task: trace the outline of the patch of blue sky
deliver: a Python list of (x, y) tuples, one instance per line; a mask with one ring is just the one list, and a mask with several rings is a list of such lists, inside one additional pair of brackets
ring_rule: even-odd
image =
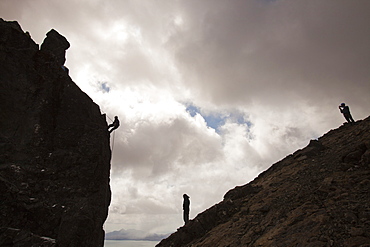
[(204, 114), (199, 107), (195, 106), (191, 104), (188, 104), (186, 108), (186, 111), (193, 117), (197, 114), (201, 115), (204, 119), (208, 127), (215, 129), (217, 131), (221, 125), (222, 126), (225, 123), (226, 117), (225, 115), (212, 113), (213, 114)]
[(218, 133), (220, 133), (220, 127), (224, 125), (226, 121), (230, 121), (236, 123), (240, 125), (246, 125), (248, 129), (249, 128), (251, 127), (252, 123), (246, 119), (244, 114), (238, 111), (228, 112), (217, 113), (213, 112), (211, 113), (207, 113), (203, 112), (200, 108), (191, 104), (188, 104), (186, 110), (193, 118), (196, 114), (200, 114), (204, 119), (206, 123), (209, 128), (213, 128)]
[(187, 112), (193, 117), (198, 113), (200, 112), (200, 109), (197, 107), (193, 105), (188, 105), (186, 109)]
[(227, 117), (226, 115), (216, 114), (217, 113), (213, 113), (209, 115), (202, 115), (206, 122), (208, 127), (215, 129), (216, 131), (217, 132), (219, 128), (220, 127), (225, 124)]
[(109, 93), (110, 92), (110, 88), (107, 83), (108, 82), (99, 82), (100, 86), (100, 90), (104, 92)]
[(231, 117), (232, 121), (240, 125), (247, 125), (249, 129), (252, 125), (252, 123), (246, 119), (245, 115), (239, 112), (235, 112), (235, 113), (230, 114), (230, 119)]

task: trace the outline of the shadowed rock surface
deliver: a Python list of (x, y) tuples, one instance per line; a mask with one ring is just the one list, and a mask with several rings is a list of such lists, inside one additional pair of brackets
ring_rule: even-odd
[(49, 32), (40, 49), (38, 45), (23, 31), (17, 22), (7, 22), (0, 18), (0, 202), (0, 246), (57, 246), (64, 247), (103, 246), (104, 237), (103, 224), (107, 216), (111, 193), (109, 183), (111, 153), (109, 145), (109, 136), (105, 116), (101, 115), (99, 107), (76, 85), (62, 68), (65, 61), (65, 53), (69, 46), (69, 42), (54, 29)]
[(346, 124), (335, 130), (332, 130), (317, 140), (312, 140), (306, 148), (298, 151), (273, 165), (247, 185), (236, 187), (225, 194), (223, 201), (206, 210), (170, 236), (159, 243), (157, 247), (199, 246), (206, 247), (274, 246), (279, 247), (304, 246), (320, 247), (329, 246), (370, 246), (370, 117), (353, 125)]

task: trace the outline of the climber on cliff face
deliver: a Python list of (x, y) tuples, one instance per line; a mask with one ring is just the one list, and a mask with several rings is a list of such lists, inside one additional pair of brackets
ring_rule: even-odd
[(341, 105), (339, 107), (340, 111), (343, 115), (347, 121), (349, 123), (353, 123), (355, 122), (352, 117), (349, 109), (349, 106), (346, 106), (345, 103), (341, 103)]
[[(109, 133), (110, 133), (114, 130), (116, 129), (120, 126), (120, 122), (119, 121), (118, 116), (115, 116), (115, 118), (112, 124), (109, 125), (108, 128)], [(112, 129), (109, 130), (109, 128), (110, 128)]]
[(190, 202), (189, 198), (190, 198), (187, 194), (183, 194), (183, 200), (184, 198), (183, 205), (183, 216), (185, 224), (186, 225), (189, 221)]

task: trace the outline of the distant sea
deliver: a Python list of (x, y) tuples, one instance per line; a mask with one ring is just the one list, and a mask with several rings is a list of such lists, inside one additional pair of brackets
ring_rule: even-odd
[(140, 241), (122, 240), (105, 240), (104, 247), (154, 247), (157, 243), (158, 245), (159, 241)]

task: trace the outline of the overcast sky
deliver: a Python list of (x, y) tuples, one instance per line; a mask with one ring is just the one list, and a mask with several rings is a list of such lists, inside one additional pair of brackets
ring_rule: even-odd
[(353, 116), (356, 120), (368, 117), (370, 106), (370, 0), (189, 0), (78, 0), (21, 0), (0, 0), (0, 17), (6, 20), (17, 20), (39, 45), (53, 27), (71, 43), (66, 63), (73, 81), (94, 100), (112, 120), (116, 114), (121, 119), (121, 126), (111, 137), (113, 150), (111, 180), (113, 195), (108, 218), (105, 227), (107, 232), (123, 229), (131, 229), (155, 233), (172, 233), (182, 225), (182, 193), (188, 193), (191, 201), (190, 219), (219, 201), (230, 188), (247, 183), (272, 164), (330, 130), (338, 127), (345, 121), (337, 106), (344, 101), (349, 105)]

